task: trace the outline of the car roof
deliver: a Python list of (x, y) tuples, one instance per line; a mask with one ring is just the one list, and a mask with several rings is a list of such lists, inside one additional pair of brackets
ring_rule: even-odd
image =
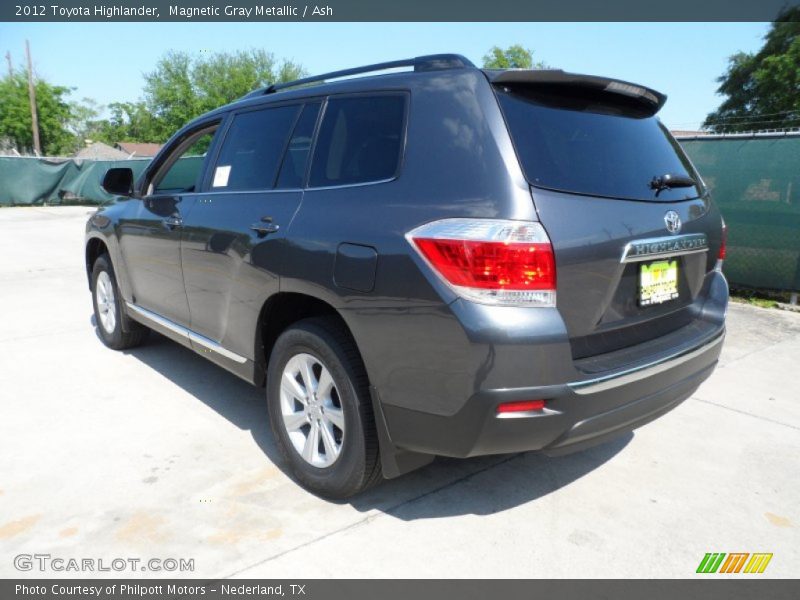
[[(457, 54), (435, 54), (374, 64), (331, 72), (287, 82), (274, 84), (254, 91), (237, 100), (194, 119), (187, 127), (194, 126), (200, 122), (224, 115), (230, 111), (262, 105), (309, 99), (333, 94), (354, 93), (409, 88), (432, 76), (441, 77), (463, 75), (465, 71), (481, 72), (490, 83), (503, 86), (526, 85), (576, 85), (594, 88), (637, 98), (650, 106), (654, 115), (666, 102), (666, 96), (650, 88), (620, 80), (566, 72), (556, 69), (478, 69), (469, 59)], [(401, 67), (408, 70), (398, 72)]]
[[(375, 64), (332, 72), (304, 78), (289, 82), (278, 83), (256, 90), (230, 103), (201, 116), (198, 120), (209, 118), (229, 111), (252, 106), (309, 98), (337, 93), (356, 93), (366, 91), (377, 91), (410, 86), (418, 79), (420, 74), (433, 73), (440, 75), (450, 72), (454, 74), (461, 73), (465, 70), (478, 70), (467, 58), (456, 54), (437, 54)], [(398, 71), (402, 67), (410, 70)]]

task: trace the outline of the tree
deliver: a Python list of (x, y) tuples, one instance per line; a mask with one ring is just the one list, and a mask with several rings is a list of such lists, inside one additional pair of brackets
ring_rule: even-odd
[(81, 101), (70, 102), (70, 108), (71, 116), (68, 124), (70, 131), (75, 135), (75, 143), (78, 147), (90, 139), (94, 142), (98, 136), (99, 130), (102, 126), (103, 121), (99, 118), (103, 108), (92, 99), (84, 97)]
[[(53, 85), (39, 78), (35, 78), (34, 83), (38, 116), (40, 140), (43, 153), (47, 155), (58, 155), (71, 154), (76, 145), (76, 137), (68, 128), (72, 117), (72, 108), (65, 98), (71, 92), (70, 88)], [(20, 69), (12, 75), (6, 75), (0, 82), (0, 139), (4, 138), (10, 140), (17, 150), (24, 153), (31, 153), (33, 145), (32, 124), (28, 92), (27, 71)]]
[(772, 25), (765, 38), (764, 46), (756, 53), (737, 53), (729, 58), (727, 72), (717, 79), (720, 84), (717, 93), (726, 97), (718, 109), (707, 116), (703, 126), (715, 132), (731, 132), (794, 127), (800, 126), (800, 8), (793, 8), (783, 13)]
[(95, 141), (99, 141), (112, 145), (118, 142), (147, 142), (158, 139), (155, 119), (142, 100), (135, 102), (118, 102), (109, 104), (107, 108), (110, 114), (109, 118), (94, 123), (93, 132), (89, 137)]
[(548, 68), (544, 62), (538, 61), (534, 64), (533, 57), (533, 52), (519, 44), (515, 44), (503, 49), (497, 46), (492, 47), (489, 51), (483, 58), (483, 67), (491, 69), (506, 69), (513, 68), (528, 69), (537, 68), (535, 69)]
[[(163, 142), (187, 122), (206, 112), (235, 100), (255, 89), (272, 83), (292, 80), (304, 76), (304, 68), (291, 61), (276, 61), (272, 54), (261, 50), (194, 56), (184, 52), (170, 52), (161, 58), (152, 72), (145, 74), (144, 98), (134, 102), (116, 102), (108, 105), (109, 118), (99, 118), (104, 109), (88, 98), (71, 102), (66, 99), (73, 88), (56, 86), (36, 77), (35, 84), (41, 143), (45, 155), (70, 154), (84, 145), (85, 140), (100, 141), (110, 144), (122, 141), (145, 142)], [(22, 152), (29, 152), (33, 144), (27, 85), (27, 71), (20, 69), (13, 75), (0, 79), (0, 140)]]
[(225, 52), (204, 56), (193, 56), (185, 52), (169, 52), (160, 59), (154, 71), (145, 75), (144, 107), (152, 118), (149, 134), (153, 138), (142, 141), (165, 141), (172, 133), (192, 119), (208, 111), (230, 102), (257, 88), (273, 83), (296, 79), (304, 75), (303, 68), (291, 61), (277, 62), (271, 53), (254, 49), (249, 51)]

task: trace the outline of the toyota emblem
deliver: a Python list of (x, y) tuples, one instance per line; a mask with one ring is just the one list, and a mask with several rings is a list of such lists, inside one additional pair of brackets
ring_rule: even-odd
[(681, 220), (676, 211), (670, 210), (665, 213), (664, 220), (667, 230), (672, 234), (677, 234), (681, 229), (682, 225)]

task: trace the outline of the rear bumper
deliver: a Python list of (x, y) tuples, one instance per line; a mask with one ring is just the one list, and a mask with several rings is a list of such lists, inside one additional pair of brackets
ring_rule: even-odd
[[(388, 405), (382, 406), (395, 447), (418, 453), (460, 457), (538, 450), (551, 454), (560, 454), (584, 448), (640, 426), (669, 411), (691, 395), (712, 372), (718, 361), (724, 337), (724, 326), (719, 326), (699, 343), (618, 371), (562, 385), (482, 391), (472, 396), (456, 414), (444, 416)], [(505, 401), (544, 399), (547, 407), (541, 411), (499, 416), (496, 407)]]

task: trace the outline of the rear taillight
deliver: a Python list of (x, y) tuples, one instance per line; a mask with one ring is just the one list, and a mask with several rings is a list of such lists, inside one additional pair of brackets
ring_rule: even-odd
[(555, 306), (556, 294), (556, 270), (553, 248), (543, 227), (537, 222), (478, 219), (446, 219), (424, 225), (408, 233), (408, 240), (440, 277), (462, 297), (481, 303), (520, 306)]
[(721, 261), (725, 260), (726, 256), (726, 252), (728, 229), (726, 224), (723, 218), (722, 223), (722, 228), (721, 243), (718, 255), (718, 260)]

